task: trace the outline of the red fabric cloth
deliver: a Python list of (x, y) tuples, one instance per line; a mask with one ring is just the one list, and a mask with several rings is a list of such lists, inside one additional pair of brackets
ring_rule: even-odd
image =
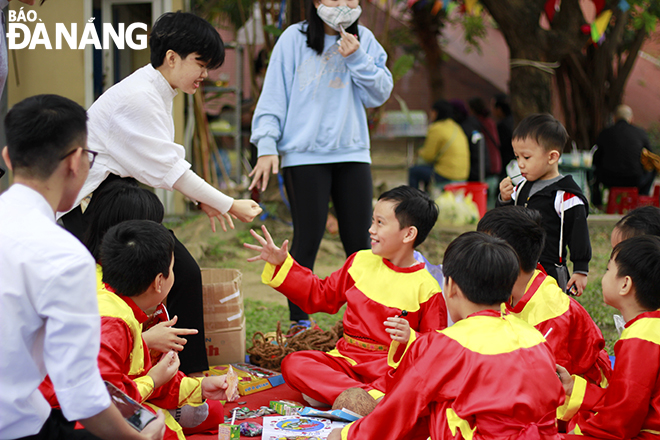
[[(231, 416), (231, 411), (238, 407), (247, 407), (251, 410), (256, 410), (263, 406), (269, 406), (270, 401), (281, 400), (289, 400), (299, 402), (302, 406), (307, 406), (302, 397), (301, 393), (292, 389), (286, 383), (276, 387), (245, 396), (241, 396), (237, 402), (229, 402), (224, 405), (224, 416)], [(217, 434), (200, 434), (186, 435), (188, 440), (204, 440), (217, 439)], [(263, 425), (263, 417), (250, 419), (238, 420), (234, 424), (239, 424), (245, 421), (255, 422)], [(261, 437), (253, 437), (241, 436), (241, 439), (253, 439)]]
[(461, 435), (462, 429), (475, 430), (475, 439), (559, 439), (554, 422), (556, 408), (564, 402), (564, 391), (556, 375), (554, 357), (538, 331), (523, 321), (510, 315), (505, 317), (494, 311), (483, 311), (469, 316), (446, 330), (424, 334), (414, 341), (388, 384), (388, 392), (372, 413), (350, 425), (347, 434), (349, 439), (427, 439), (429, 435), (435, 440), (471, 438)]
[(546, 337), (547, 341), (554, 353), (557, 363), (565, 368), (572, 374), (576, 374), (586, 378), (592, 383), (601, 384), (601, 373), (609, 380), (612, 370), (608, 355), (604, 348), (605, 342), (600, 330), (583, 306), (573, 298), (569, 297), (559, 288), (554, 279), (541, 272), (536, 272), (532, 282), (525, 294), (514, 308), (507, 304), (507, 309), (524, 319), (527, 314), (532, 316), (545, 313), (554, 309), (563, 301), (569, 301), (568, 309), (563, 313), (538, 323), (529, 322)]
[[(660, 310), (641, 314), (627, 323), (621, 338), (615, 345), (616, 362), (609, 386), (603, 390), (588, 383), (582, 409), (573, 420), (584, 434), (601, 439), (633, 439), (638, 440), (657, 439), (660, 431), (660, 347)], [(595, 415), (582, 411), (592, 409)]]
[[(384, 324), (388, 317), (399, 316), (402, 310), (407, 310), (406, 319), (413, 331), (424, 332), (446, 328), (446, 306), (438, 284), (422, 263), (406, 268), (399, 268), (387, 260), (375, 255), (369, 249), (351, 255), (340, 269), (323, 279), (291, 259), (280, 267), (277, 277), (284, 278), (281, 284), (273, 286), (307, 313), (336, 313), (343, 305), (348, 304), (343, 319), (344, 334), (360, 342), (383, 346), (383, 351), (373, 351), (350, 343), (342, 338), (337, 342), (336, 349), (327, 354), (298, 352), (288, 356), (282, 364), (282, 374), (290, 386), (319, 401), (331, 404), (344, 389), (338, 384), (345, 383), (355, 387), (357, 383), (365, 384), (366, 389), (378, 389), (384, 392), (382, 379), (390, 369), (387, 363), (387, 350), (392, 340)], [(342, 356), (355, 362), (351, 362), (337, 356)], [(319, 374), (317, 368), (322, 370), (324, 375)], [(304, 362), (304, 367), (297, 362)]]

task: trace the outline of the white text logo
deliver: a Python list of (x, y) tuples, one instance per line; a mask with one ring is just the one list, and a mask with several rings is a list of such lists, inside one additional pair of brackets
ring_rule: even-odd
[[(63, 40), (70, 49), (82, 49), (91, 44), (97, 49), (110, 49), (111, 40), (118, 49), (124, 49), (125, 45), (134, 50), (147, 49), (147, 34), (134, 35), (137, 30), (147, 31), (147, 25), (143, 23), (134, 23), (125, 28), (124, 23), (119, 23), (116, 31), (110, 23), (102, 23), (101, 39), (93, 22), (95, 17), (91, 17), (84, 26), (80, 39), (78, 39), (78, 23), (71, 23), (68, 28), (62, 23), (56, 23), (55, 34), (55, 49), (63, 49)], [(9, 49), (22, 49), (26, 48), (33, 49), (40, 45), (47, 49), (54, 49), (44, 23), (37, 17), (37, 13), (33, 10), (24, 12), (22, 6), (19, 11), (10, 10), (8, 15), (7, 36)], [(37, 22), (33, 31), (23, 22)]]

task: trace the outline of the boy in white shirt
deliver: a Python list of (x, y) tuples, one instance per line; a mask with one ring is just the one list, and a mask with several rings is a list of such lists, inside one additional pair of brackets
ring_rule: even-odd
[[(0, 196), (0, 337), (0, 429), (0, 440), (28, 437), (36, 439), (96, 439), (95, 435), (105, 439), (162, 439), (165, 419), (161, 414), (140, 433), (128, 425), (110, 399), (97, 365), (100, 335), (94, 260), (82, 244), (55, 223), (55, 212), (70, 209), (93, 163), (96, 153), (86, 148), (86, 111), (73, 101), (56, 95), (39, 95), (27, 99), (15, 105), (5, 119), (7, 145), (2, 151), (3, 159), (14, 172), (14, 184)], [(50, 376), (62, 408), (61, 412), (53, 410), (37, 388), (46, 375)], [(68, 420), (79, 420), (89, 431), (74, 431)]]

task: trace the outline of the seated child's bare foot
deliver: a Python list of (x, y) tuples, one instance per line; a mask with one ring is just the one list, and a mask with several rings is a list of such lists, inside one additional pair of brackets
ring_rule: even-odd
[(347, 409), (360, 415), (365, 416), (372, 412), (375, 408), (377, 403), (375, 399), (366, 391), (364, 389), (355, 387), (347, 389), (338, 396), (333, 405), (332, 409)]

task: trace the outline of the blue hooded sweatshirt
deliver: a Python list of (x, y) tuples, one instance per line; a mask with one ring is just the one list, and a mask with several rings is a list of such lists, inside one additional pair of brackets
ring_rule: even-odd
[(367, 28), (359, 26), (360, 49), (345, 58), (338, 51), (338, 36), (325, 35), (324, 52), (321, 56), (306, 45), (307, 36), (300, 31), (306, 28), (306, 22), (288, 27), (280, 37), (272, 53), (260, 97), (253, 116), (251, 142), (258, 146), (258, 156), (279, 154), (282, 158), (282, 167), (345, 162), (357, 162), (370, 163), (369, 138), (366, 109), (382, 105), (389, 97), (393, 87), (392, 75), (385, 65), (387, 57), (386, 52)]

